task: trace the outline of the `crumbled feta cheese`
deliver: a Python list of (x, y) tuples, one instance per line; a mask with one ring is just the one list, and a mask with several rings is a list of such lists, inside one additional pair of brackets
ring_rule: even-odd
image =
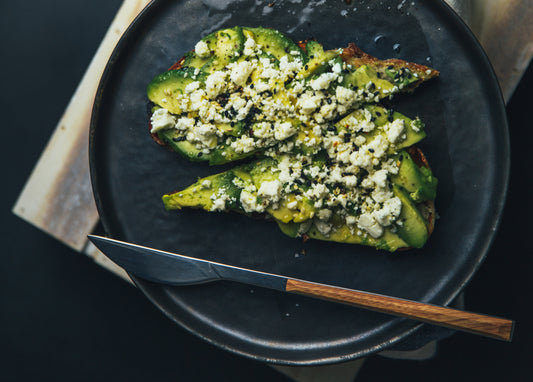
[(375, 183), (377, 187), (384, 188), (387, 186), (387, 171), (383, 169), (382, 169), (375, 172), (367, 177), (370, 179)]
[(231, 65), (231, 69), (230, 78), (236, 85), (240, 86), (244, 86), (250, 75), (254, 69), (251, 63), (247, 61), (242, 61)]
[(357, 217), (351, 215), (347, 215), (345, 219), (347, 225), (355, 225), (357, 222)]
[(387, 133), (387, 138), (391, 144), (392, 144), (396, 143), (403, 134), (405, 131), (405, 127), (404, 120), (400, 119), (396, 119), (392, 122), (387, 124), (384, 128), (384, 129)]
[(193, 118), (182, 117), (177, 119), (175, 126), (176, 129), (181, 131), (185, 131), (190, 129), (194, 127), (195, 121)]
[(206, 57), (210, 56), (211, 53), (208, 46), (206, 42), (202, 41), (199, 41), (195, 46), (194, 50), (197, 55), (202, 58), (206, 58)]
[(212, 200), (213, 203), (210, 209), (210, 211), (224, 211), (226, 207), (226, 201), (230, 199), (229, 198), (227, 194), (222, 194)]
[(389, 226), (397, 219), (400, 214), (402, 206), (401, 200), (397, 197), (393, 197), (384, 201), (382, 209), (377, 210), (372, 213), (373, 218), (382, 226), (385, 227)]
[(227, 73), (223, 71), (215, 71), (206, 78), (205, 83), (205, 89), (206, 93), (209, 98), (213, 99), (225, 90)]
[(316, 215), (320, 220), (326, 221), (330, 219), (332, 215), (332, 210), (328, 209), (320, 209)]
[(370, 213), (364, 213), (359, 216), (358, 221), (358, 227), (366, 231), (371, 236), (374, 238), (380, 237), (383, 233), (383, 229)]
[(296, 209), (298, 207), (298, 203), (295, 199), (294, 201), (287, 203), (287, 208), (291, 209), (292, 210)]
[(357, 95), (353, 90), (346, 88), (342, 86), (337, 86), (335, 90), (336, 94), (336, 100), (341, 104), (350, 104), (357, 100)]
[(261, 204), (257, 204), (257, 199), (256, 195), (251, 192), (247, 190), (242, 190), (240, 196), (240, 202), (245, 212), (249, 213), (253, 212), (257, 212), (259, 213), (264, 212), (264, 208)]
[(211, 188), (212, 184), (212, 182), (211, 181), (206, 179), (207, 180), (202, 181), (201, 186), (201, 188), (206, 189), (207, 189)]
[(255, 41), (253, 38), (249, 37), (248, 37), (246, 41), (245, 41), (243, 53), (244, 55), (249, 56), (255, 55), (255, 50), (257, 46)]
[(281, 123), (277, 122), (274, 127), (274, 136), (277, 140), (281, 141), (286, 139), (290, 137), (296, 133), (297, 129), (289, 122), (285, 122)]
[(246, 136), (243, 135), (235, 140), (235, 141), (231, 143), (231, 147), (235, 150), (236, 153), (247, 153), (253, 151), (255, 148), (255, 142), (253, 138)]
[(306, 92), (300, 96), (297, 102), (297, 106), (301, 109), (302, 113), (309, 114), (316, 110), (320, 106), (322, 97), (318, 95), (314, 95), (314, 94), (310, 92)]
[(185, 87), (185, 93), (189, 94), (196, 90), (200, 87), (200, 83), (199, 81), (195, 81), (190, 83)]
[(338, 76), (334, 73), (323, 73), (317, 78), (310, 81), (310, 85), (312, 89), (316, 91), (326, 89), (329, 87), (331, 82), (335, 80)]
[(159, 108), (153, 113), (151, 117), (151, 129), (150, 131), (152, 134), (163, 129), (172, 128), (176, 125), (176, 118), (170, 114), (168, 110), (163, 108)]
[(384, 156), (389, 146), (388, 142), (385, 137), (381, 136), (383, 135), (379, 135), (376, 137), (371, 141), (367, 144), (362, 147), (362, 151), (363, 150), (370, 152), (376, 158), (380, 158)]
[(281, 184), (278, 180), (274, 180), (272, 181), (268, 181), (262, 182), (259, 188), (258, 192), (258, 196), (264, 197), (269, 199), (275, 202), (279, 200), (281, 189)]

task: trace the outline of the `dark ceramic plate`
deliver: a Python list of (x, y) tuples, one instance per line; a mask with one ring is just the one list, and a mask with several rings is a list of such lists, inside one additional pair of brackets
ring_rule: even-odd
[[(105, 231), (111, 237), (193, 256), (305, 279), (437, 304), (447, 304), (460, 292), (482, 261), (493, 236), (502, 210), (508, 177), (509, 158), (508, 137), (504, 108), (495, 76), (481, 48), (463, 23), (444, 3), (436, 1), (276, 1), (269, 7), (269, 1), (197, 0), (191, 1), (155, 1), (136, 20), (119, 43), (104, 73), (97, 96), (92, 120), (90, 150), (91, 172), (96, 200)], [(440, 182), (436, 205), (440, 216), (434, 233), (424, 249), (390, 254), (359, 246), (291, 239), (283, 235), (273, 223), (237, 215), (189, 210), (166, 213), (160, 200), (161, 194), (185, 187), (196, 179), (221, 169), (189, 162), (155, 144), (148, 133), (145, 89), (151, 79), (192, 48), (201, 37), (214, 30), (235, 25), (272, 27), (284, 32), (295, 40), (315, 37), (327, 48), (342, 47), (353, 41), (368, 52), (381, 58), (396, 57), (430, 65), (441, 71), (441, 77), (420, 87), (413, 95), (397, 97), (392, 103), (395, 109), (411, 116), (419, 115), (427, 124), (428, 137), (419, 145), (427, 155)], [(226, 282), (184, 287), (170, 287), (133, 278), (147, 297), (171, 318), (195, 334), (225, 349), (260, 360), (289, 364), (319, 364), (356, 358), (383, 349), (415, 332), (421, 326), (415, 322), (332, 303)]]

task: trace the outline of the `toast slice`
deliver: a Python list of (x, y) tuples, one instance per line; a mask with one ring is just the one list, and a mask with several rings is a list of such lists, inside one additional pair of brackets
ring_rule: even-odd
[[(147, 92), (152, 105), (150, 112), (150, 132), (155, 141), (170, 148), (191, 161), (206, 161), (213, 165), (228, 163), (263, 153), (267, 150), (286, 150), (299, 132), (308, 133), (307, 125), (319, 125), (323, 131), (331, 124), (360, 107), (362, 103), (376, 102), (400, 92), (411, 92), (423, 82), (438, 76), (439, 72), (426, 66), (396, 59), (380, 60), (365, 53), (353, 44), (344, 49), (324, 51), (321, 45), (313, 40), (296, 44), (279, 32), (265, 28), (246, 28), (237, 27), (213, 33), (205, 38), (191, 51), (171, 66), (170, 70), (157, 76), (149, 85)], [(265, 131), (265, 124), (270, 124), (271, 132)], [(210, 49), (206, 54), (205, 46)], [(276, 80), (267, 77), (274, 76)]]

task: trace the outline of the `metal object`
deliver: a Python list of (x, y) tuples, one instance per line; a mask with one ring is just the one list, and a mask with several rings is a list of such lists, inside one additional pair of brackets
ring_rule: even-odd
[(294, 293), (345, 304), (434, 324), (502, 340), (510, 341), (515, 323), (511, 320), (458, 310), (404, 299), (317, 283), (223, 264), (171, 253), (98, 236), (88, 236), (92, 242), (115, 262), (136, 275), (155, 282), (177, 285), (188, 285), (220, 280), (230, 280), (285, 292)]
[(236, 267), (219, 263), (176, 254), (94, 235), (88, 235), (91, 242), (113, 261), (138, 277), (151, 281), (173, 285), (185, 285), (198, 284), (221, 280), (230, 280), (272, 289), (284, 291), (288, 278), (273, 274)]

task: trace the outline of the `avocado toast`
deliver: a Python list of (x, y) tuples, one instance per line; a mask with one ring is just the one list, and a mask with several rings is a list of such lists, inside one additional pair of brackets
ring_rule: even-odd
[(425, 137), (424, 123), (382, 106), (379, 101), (400, 92), (411, 92), (422, 82), (439, 75), (435, 69), (399, 60), (380, 60), (368, 55), (351, 43), (346, 49), (326, 50), (315, 40), (295, 43), (281, 33), (272, 29), (235, 27), (214, 32), (203, 39), (168, 71), (157, 76), (147, 87), (148, 98), (152, 101), (150, 131), (156, 140), (167, 145), (188, 159), (217, 165), (249, 158), (247, 162), (220, 173), (202, 179), (183, 190), (163, 196), (164, 206), (170, 210), (185, 207), (202, 208), (208, 211), (233, 211), (250, 215), (261, 215), (276, 221), (283, 232), (290, 236), (368, 245), (390, 251), (410, 247), (422, 248), (432, 230), (434, 213), (433, 203), (437, 183), (422, 153), (411, 146)]

